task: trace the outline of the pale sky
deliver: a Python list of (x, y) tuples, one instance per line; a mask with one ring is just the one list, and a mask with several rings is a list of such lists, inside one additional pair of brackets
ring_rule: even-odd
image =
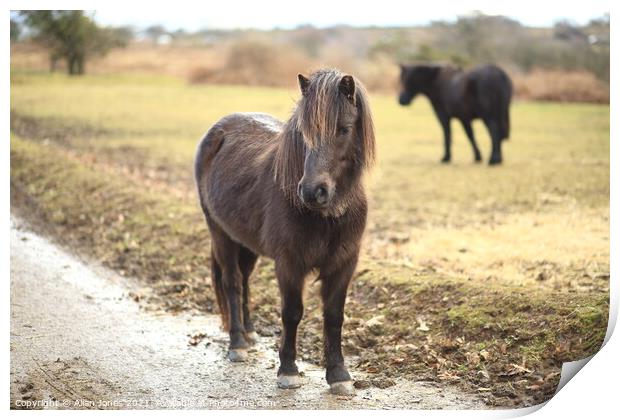
[(96, 10), (95, 19), (102, 24), (113, 25), (131, 25), (141, 28), (156, 24), (162, 24), (169, 30), (183, 29), (191, 32), (202, 28), (221, 29), (246, 28), (270, 29), (274, 27), (289, 28), (305, 23), (320, 27), (342, 24), (357, 26), (402, 26), (423, 25), (435, 20), (453, 20), (458, 16), (478, 10), (486, 14), (499, 14), (515, 19), (527, 26), (551, 26), (559, 20), (568, 20), (578, 24), (587, 23), (590, 19), (599, 17), (610, 11), (610, 2), (601, 0), (571, 1), (522, 0), (516, 1), (480, 0), (476, 1), (418, 0), (375, 0), (371, 1), (305, 0), (291, 0), (287, 1), (265, 0), (251, 1), (225, 0), (184, 3), (180, 1), (163, 3), (168, 7), (144, 6), (127, 2), (123, 7), (108, 8), (104, 6)]

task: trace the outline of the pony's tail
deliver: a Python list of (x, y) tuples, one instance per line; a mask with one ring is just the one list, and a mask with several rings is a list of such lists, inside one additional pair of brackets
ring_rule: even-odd
[[(206, 175), (213, 159), (223, 143), (225, 131), (216, 124), (208, 131), (199, 144), (196, 154), (194, 165), (194, 170), (195, 180), (200, 200), (200, 204), (208, 224), (208, 217), (206, 182)], [(222, 270), (216, 259), (213, 250), (213, 241), (211, 244), (211, 278), (221, 316), (223, 327), (227, 332), (229, 328), (229, 310), (228, 301), (222, 278)]]
[(510, 133), (510, 121), (509, 110), (512, 97), (512, 89), (513, 91), (512, 83), (509, 78), (505, 73), (502, 73), (504, 86), (503, 89), (499, 90), (503, 93), (501, 100), (500, 130), (501, 140), (508, 140)]
[(216, 298), (221, 317), (222, 324), (225, 331), (229, 331), (230, 319), (230, 314), (228, 300), (225, 288), (222, 279), (222, 271), (212, 250), (211, 255), (211, 276), (213, 288), (215, 290)]
[(500, 127), (502, 140), (508, 140), (510, 133), (510, 122), (508, 104), (502, 111)]

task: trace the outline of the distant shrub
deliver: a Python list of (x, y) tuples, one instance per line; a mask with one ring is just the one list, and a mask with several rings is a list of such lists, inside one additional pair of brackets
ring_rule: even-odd
[(312, 62), (306, 55), (293, 49), (271, 44), (254, 41), (243, 40), (235, 43), (230, 47), (223, 65), (215, 68), (197, 67), (190, 71), (189, 82), (196, 83), (237, 84), (271, 86), (291, 86), (296, 84), (296, 74), (306, 72), (312, 66)]
[(520, 75), (514, 75), (513, 79), (516, 96), (523, 99), (534, 100), (543, 100), (567, 102), (578, 102), (609, 103), (610, 92), (608, 85), (595, 77), (592, 73), (585, 71), (564, 71), (535, 69), (531, 73)]
[(215, 69), (209, 67), (201, 66), (197, 66), (189, 70), (187, 78), (190, 84), (199, 84), (206, 83), (213, 79), (217, 72)]
[(385, 56), (378, 56), (373, 60), (360, 64), (354, 73), (364, 84), (368, 90), (378, 92), (393, 94), (398, 91), (400, 68), (392, 60)]

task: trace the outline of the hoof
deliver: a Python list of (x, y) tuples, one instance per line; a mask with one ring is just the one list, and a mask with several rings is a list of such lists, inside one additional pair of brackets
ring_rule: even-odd
[(256, 331), (251, 331), (246, 334), (246, 338), (250, 345), (254, 345), (258, 343), (259, 341), (259, 336)]
[(248, 353), (246, 349), (230, 349), (228, 352), (228, 359), (232, 362), (243, 362), (247, 360), (248, 358)]
[(279, 388), (284, 389), (295, 389), (301, 387), (301, 383), (299, 375), (286, 375), (282, 374), (277, 376), (277, 384)]
[(343, 381), (341, 382), (335, 382), (330, 385), (330, 392), (335, 395), (346, 396), (350, 396), (355, 395), (354, 387), (353, 385), (353, 381)]

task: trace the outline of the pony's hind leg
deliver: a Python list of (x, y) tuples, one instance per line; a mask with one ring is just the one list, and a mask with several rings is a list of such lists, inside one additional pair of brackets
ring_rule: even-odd
[(258, 339), (258, 335), (253, 324), (249, 308), (249, 297), (250, 293), (249, 286), (249, 279), (255, 266), (258, 256), (245, 247), (241, 247), (239, 257), (239, 266), (242, 276), (242, 284), (243, 288), (242, 299), (243, 322), (246, 335), (246, 340), (252, 345), (257, 343)]
[(498, 120), (494, 118), (489, 118), (484, 121), (490, 136), (492, 140), (492, 151), (491, 156), (489, 161), (489, 165), (497, 165), (502, 163), (501, 142), (500, 128)]
[(230, 337), (228, 357), (232, 362), (245, 361), (247, 357), (247, 349), (249, 345), (245, 337), (245, 329), (243, 324), (241, 300), (243, 285), (243, 277), (239, 265), (240, 245), (234, 241), (214, 223), (209, 223), (212, 241), (212, 254), (216, 261), (216, 265), (219, 269), (219, 276), (214, 277), (216, 292), (225, 301), (224, 305), (220, 304), (220, 311), (228, 310), (228, 317), (222, 316), (228, 329)]
[(461, 120), (462, 125), (464, 130), (465, 131), (473, 150), (474, 154), (474, 158), (475, 162), (481, 162), (482, 159), (481, 154), (476, 142), (473, 130), (471, 125), (471, 121), (467, 120)]

